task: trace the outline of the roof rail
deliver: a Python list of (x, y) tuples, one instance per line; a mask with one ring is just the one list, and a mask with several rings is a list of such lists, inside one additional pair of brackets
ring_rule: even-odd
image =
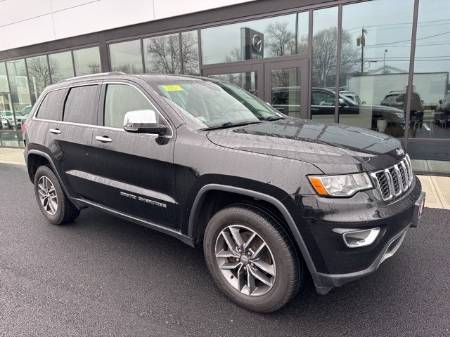
[(125, 75), (126, 73), (119, 71), (116, 71), (112, 72), (107, 72), (91, 74), (79, 76), (69, 78), (58, 81), (58, 83), (68, 81), (75, 79), (80, 79), (93, 77), (97, 76), (108, 75)]

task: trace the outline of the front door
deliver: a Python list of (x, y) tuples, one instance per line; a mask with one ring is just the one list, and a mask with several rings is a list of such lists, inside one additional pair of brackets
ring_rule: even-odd
[(284, 113), (293, 117), (308, 118), (308, 91), (309, 87), (308, 80), (308, 62), (306, 58), (292, 57), (284, 57), (259, 60), (252, 60), (227, 64), (213, 65), (204, 66), (203, 71), (203, 75), (209, 77), (227, 81), (237, 85), (257, 96), (263, 100), (269, 103), (275, 108)]
[[(126, 132), (123, 128), (124, 117), (127, 111), (144, 110), (152, 110), (159, 113), (156, 107), (145, 92), (133, 84), (124, 82), (109, 83), (105, 82), (102, 89), (101, 119), (100, 126), (94, 130), (92, 140), (95, 153), (91, 158), (96, 169), (96, 173), (92, 180), (96, 185), (95, 194), (95, 202), (114, 210), (159, 225), (171, 227), (176, 226), (176, 208), (177, 204), (174, 198), (175, 182), (173, 163), (174, 140), (172, 127), (169, 135), (162, 137), (153, 134), (135, 133)], [(168, 122), (159, 114), (161, 123)]]

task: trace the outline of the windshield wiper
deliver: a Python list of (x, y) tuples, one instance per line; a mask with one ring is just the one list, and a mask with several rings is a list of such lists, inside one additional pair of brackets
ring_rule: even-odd
[(282, 119), (285, 119), (285, 117), (281, 116), (269, 116), (264, 118), (263, 118), (260, 120), (269, 121), (274, 121)]
[(219, 125), (211, 126), (206, 128), (200, 129), (203, 130), (211, 130), (227, 128), (246, 125), (255, 124), (261, 123), (261, 121), (257, 120), (259, 121), (250, 121), (234, 123), (232, 122), (226, 122)]

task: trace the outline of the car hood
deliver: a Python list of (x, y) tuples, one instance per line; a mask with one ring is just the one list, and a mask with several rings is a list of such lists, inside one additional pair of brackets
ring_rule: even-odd
[(384, 134), (365, 129), (337, 124), (324, 124), (292, 118), (288, 118), (276, 121), (270, 121), (239, 127), (208, 131), (207, 138), (216, 145), (228, 148), (307, 162), (315, 165), (327, 174), (334, 174), (376, 170), (385, 168), (396, 163), (404, 156), (404, 152), (398, 140)]

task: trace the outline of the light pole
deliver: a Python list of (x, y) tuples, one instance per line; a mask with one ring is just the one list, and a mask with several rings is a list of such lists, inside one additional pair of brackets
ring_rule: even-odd
[(388, 49), (386, 49), (384, 50), (384, 54), (383, 63), (384, 61), (383, 66), (383, 73), (386, 73), (386, 55), (388, 51)]

